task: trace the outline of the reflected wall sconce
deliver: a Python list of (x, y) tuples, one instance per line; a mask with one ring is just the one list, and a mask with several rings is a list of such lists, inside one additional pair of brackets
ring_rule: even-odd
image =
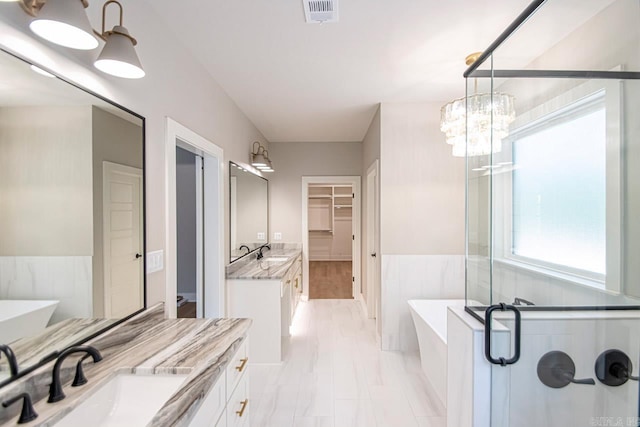
[(268, 156), (268, 152), (257, 140), (253, 144), (253, 148), (250, 157), (252, 167), (253, 166), (262, 172), (274, 172), (271, 161)]
[[(102, 31), (98, 32), (93, 29), (84, 10), (88, 5), (88, 0), (21, 0), (21, 5), (26, 12), (35, 18), (30, 25), (31, 30), (39, 36), (53, 43), (74, 49), (87, 50), (95, 49), (100, 44), (96, 36), (104, 41), (105, 45), (94, 64), (96, 68), (108, 74), (124, 78), (136, 79), (144, 77), (145, 73), (134, 48), (137, 42), (123, 25), (123, 7), (117, 0), (110, 0), (104, 3), (102, 10)], [(109, 4), (115, 4), (120, 8), (119, 23), (110, 31), (105, 30), (106, 11)]]

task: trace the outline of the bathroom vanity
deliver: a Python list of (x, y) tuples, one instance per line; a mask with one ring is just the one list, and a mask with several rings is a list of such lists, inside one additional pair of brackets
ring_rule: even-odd
[(282, 361), (283, 351), (283, 337), (289, 337), (289, 328), (302, 293), (302, 260), (300, 248), (283, 245), (280, 249), (274, 245), (273, 249), (265, 251), (262, 259), (247, 257), (231, 264), (227, 268), (227, 286), (229, 315), (233, 317), (246, 317), (254, 320), (254, 325), (249, 333), (251, 340), (249, 356), (253, 363), (278, 363)]
[[(101, 352), (102, 361), (94, 364), (87, 360), (83, 364), (88, 383), (79, 387), (72, 387), (70, 383), (75, 371), (75, 365), (85, 354), (71, 355), (64, 363), (60, 372), (65, 398), (57, 403), (47, 403), (53, 360), (29, 374), (0, 389), (0, 401), (5, 401), (23, 392), (29, 393), (39, 416), (28, 424), (34, 426), (62, 426), (85, 425), (88, 419), (110, 421), (113, 425), (144, 426), (204, 426), (233, 427), (248, 426), (250, 410), (248, 377), (247, 334), (252, 322), (248, 319), (163, 319), (164, 306), (159, 304), (86, 343)], [(0, 407), (0, 425), (7, 426), (16, 425), (22, 403), (17, 402), (6, 409)]]

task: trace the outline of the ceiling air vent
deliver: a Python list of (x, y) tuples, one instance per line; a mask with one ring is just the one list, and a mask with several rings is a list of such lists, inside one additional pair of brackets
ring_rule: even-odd
[(309, 23), (330, 23), (338, 21), (338, 0), (303, 0), (306, 22)]

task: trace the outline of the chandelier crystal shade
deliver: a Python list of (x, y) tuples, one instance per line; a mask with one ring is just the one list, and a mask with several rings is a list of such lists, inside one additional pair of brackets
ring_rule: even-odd
[[(502, 148), (502, 140), (508, 136), (509, 126), (515, 119), (514, 97), (508, 94), (496, 92), (492, 93), (477, 93), (477, 81), (476, 79), (474, 94), (453, 101), (441, 107), (441, 122), (440, 129), (445, 135), (446, 142), (452, 146), (452, 153), (454, 157), (479, 156), (500, 152)], [(467, 66), (471, 65), (482, 55), (481, 51), (469, 55), (464, 59)]]
[[(514, 97), (503, 93), (480, 93), (463, 98), (457, 99), (441, 107), (441, 131), (445, 133), (446, 142), (452, 146), (452, 154), (457, 157), (486, 155), (499, 152), (502, 148), (502, 140), (509, 135), (509, 124), (515, 120)], [(467, 125), (469, 130), (468, 138), (466, 134)]]

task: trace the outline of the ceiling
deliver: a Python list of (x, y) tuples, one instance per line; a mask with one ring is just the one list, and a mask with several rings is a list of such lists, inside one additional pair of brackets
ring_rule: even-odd
[(220, 0), (150, 0), (149, 4), (166, 22), (169, 28), (204, 66), (269, 141), (305, 142), (310, 141), (362, 141), (379, 102), (427, 102), (444, 103), (464, 94), (464, 58), (468, 53), (485, 49), (528, 4), (528, 0), (339, 0), (339, 23), (318, 25), (305, 23), (302, 0), (238, 1)]

